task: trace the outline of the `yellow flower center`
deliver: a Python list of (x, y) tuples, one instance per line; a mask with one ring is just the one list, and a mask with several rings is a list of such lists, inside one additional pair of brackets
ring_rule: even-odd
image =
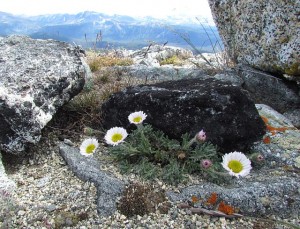
[(117, 142), (122, 140), (123, 138), (122, 134), (118, 133), (115, 133), (112, 137), (111, 139), (113, 142)]
[(94, 149), (95, 151), (96, 146), (93, 144), (91, 144), (87, 146), (86, 149), (86, 153), (89, 154), (93, 153)]
[(234, 173), (238, 173), (242, 171), (243, 170), (243, 166), (241, 162), (237, 160), (231, 160), (230, 162), (229, 160), (228, 166)]
[(141, 122), (142, 118), (141, 116), (136, 116), (138, 117), (133, 118), (133, 122), (136, 123), (137, 123)]

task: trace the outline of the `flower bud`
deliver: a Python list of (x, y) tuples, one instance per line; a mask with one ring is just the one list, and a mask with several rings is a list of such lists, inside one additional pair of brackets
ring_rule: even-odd
[(256, 157), (256, 160), (259, 162), (264, 161), (265, 158), (264, 157), (262, 154), (258, 154)]
[(211, 160), (207, 159), (205, 159), (201, 161), (201, 164), (202, 168), (207, 169), (212, 165), (212, 164)]
[(258, 153), (252, 153), (254, 154), (250, 155), (250, 160), (254, 163), (252, 164), (259, 165), (260, 165), (264, 163), (265, 159), (265, 158), (262, 154)]
[(202, 142), (204, 142), (206, 139), (206, 134), (202, 129), (196, 136), (197, 141)]

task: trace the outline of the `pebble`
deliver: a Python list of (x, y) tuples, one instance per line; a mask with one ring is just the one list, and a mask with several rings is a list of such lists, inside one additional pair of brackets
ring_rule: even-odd
[(18, 211), (17, 215), (18, 213), (18, 216), (22, 216), (26, 214), (26, 212), (22, 210)]
[(64, 143), (70, 146), (75, 146), (75, 145), (72, 141), (68, 139), (64, 139)]
[(45, 207), (45, 208), (47, 212), (52, 212), (56, 210), (56, 205), (51, 204)]

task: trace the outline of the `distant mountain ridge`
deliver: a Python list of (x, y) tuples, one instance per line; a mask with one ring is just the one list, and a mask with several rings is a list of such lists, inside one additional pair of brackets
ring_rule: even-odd
[[(162, 44), (167, 43), (171, 45), (182, 47), (189, 46), (179, 34), (188, 36), (192, 43), (201, 50), (211, 51), (212, 47), (210, 39), (214, 45), (220, 40), (217, 30), (215, 26), (200, 24), (186, 18), (183, 19), (169, 18), (165, 20), (161, 20), (149, 17), (141, 18), (134, 18), (129, 16), (117, 15), (110, 16), (102, 13), (88, 11), (75, 14), (54, 14), (34, 16), (23, 16), (0, 12), (0, 36), (5, 36), (15, 34), (22, 34), (27, 35), (33, 38), (52, 39), (75, 43), (81, 45), (86, 48), (101, 47), (121, 47), (135, 49), (154, 43)], [(177, 31), (175, 34), (173, 31)]]

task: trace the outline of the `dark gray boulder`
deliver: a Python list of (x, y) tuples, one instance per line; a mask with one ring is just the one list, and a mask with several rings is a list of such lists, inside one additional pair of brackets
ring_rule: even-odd
[(145, 121), (156, 128), (161, 130), (171, 138), (180, 139), (184, 133), (188, 133), (193, 136), (202, 129), (206, 132), (208, 141), (218, 145), (221, 151), (225, 152), (239, 150), (243, 151), (248, 149), (254, 142), (261, 139), (265, 132), (265, 126), (258, 113), (253, 102), (248, 97), (245, 91), (229, 83), (209, 78), (211, 79), (189, 79), (174, 81), (168, 81), (156, 84), (148, 85), (141, 85), (133, 87), (129, 87), (122, 91), (114, 94), (103, 104), (102, 109), (103, 113), (102, 115), (103, 125), (106, 129), (117, 126), (128, 127), (128, 116), (131, 112), (142, 110), (148, 115)]
[(300, 129), (300, 109), (294, 109), (296, 110), (291, 110), (283, 113), (283, 115), (289, 119), (293, 124), (293, 125), (299, 129)]
[(300, 106), (300, 83), (283, 78), (280, 78), (265, 72), (263, 72), (245, 65), (239, 65), (236, 71), (229, 70), (223, 73), (215, 75), (214, 77), (220, 80), (225, 81), (229, 81), (233, 84), (241, 87), (245, 90), (247, 90), (250, 97), (256, 104), (265, 104), (270, 106), (290, 119), (295, 127), (300, 127), (300, 114), (299, 110)]
[(84, 61), (82, 59), (82, 50), (69, 44), (52, 40), (37, 40), (24, 36), (11, 36), (4, 38), (0, 38), (0, 75), (1, 79), (0, 84), (0, 149), (9, 153), (18, 154), (24, 152), (29, 145), (37, 143), (41, 136), (41, 131), (45, 125), (49, 122), (59, 107), (66, 103), (74, 96), (80, 92), (83, 87), (86, 75), (86, 69)]
[(122, 194), (125, 188), (125, 182), (120, 180), (116, 178), (111, 174), (100, 170), (101, 166), (99, 161), (92, 157), (86, 157), (80, 154), (79, 149), (70, 146), (62, 143), (60, 145), (60, 153), (74, 174), (84, 181), (88, 181), (94, 183), (97, 189), (97, 210), (100, 215), (107, 216), (112, 215), (116, 210), (116, 201)]
[(265, 104), (270, 106), (281, 113), (299, 108), (300, 106), (300, 88), (295, 81), (289, 81), (284, 78), (279, 78), (270, 74), (255, 69), (244, 65), (240, 65), (239, 68), (238, 74), (243, 81), (243, 89), (247, 90), (255, 103), (260, 103)]

